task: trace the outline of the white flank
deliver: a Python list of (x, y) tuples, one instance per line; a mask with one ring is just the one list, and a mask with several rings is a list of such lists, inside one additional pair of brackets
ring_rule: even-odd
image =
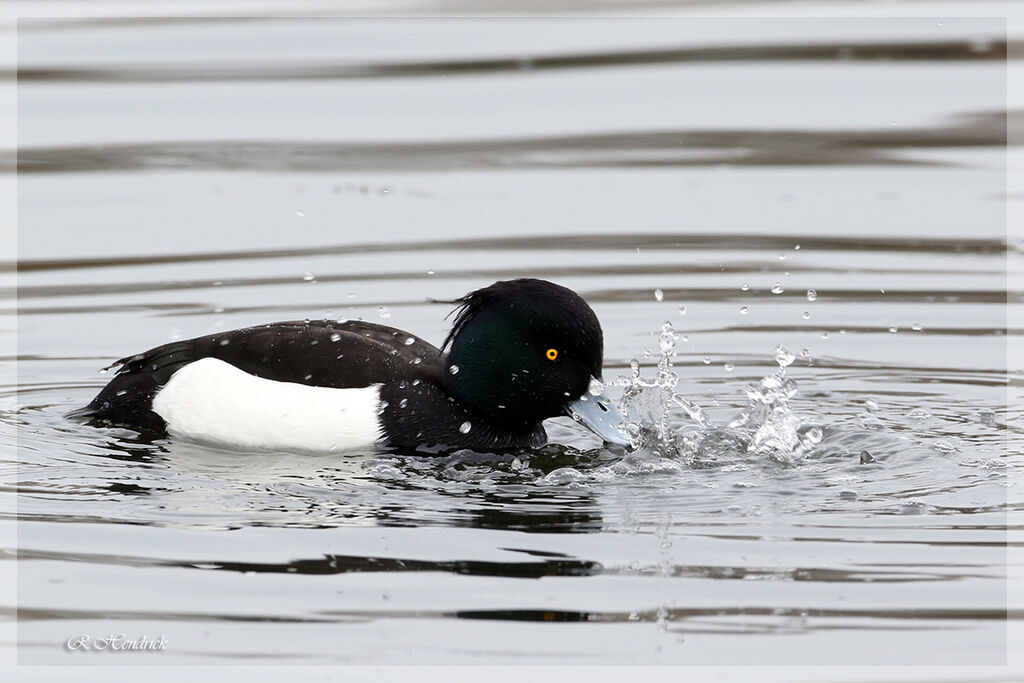
[(310, 386), (258, 378), (218, 359), (203, 358), (178, 370), (154, 398), (152, 409), (165, 420), (170, 435), (212, 442), (237, 448), (287, 450), (339, 451), (372, 447), (382, 436), (378, 413), (379, 385), (362, 388), (340, 389)]

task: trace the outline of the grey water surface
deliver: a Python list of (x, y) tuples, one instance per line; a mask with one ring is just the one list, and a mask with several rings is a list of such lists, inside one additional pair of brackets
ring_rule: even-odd
[[(6, 150), (0, 163), (19, 174), (19, 242), (17, 290), (5, 290), (4, 314), (18, 323), (17, 385), (0, 386), (1, 422), (17, 431), (16, 455), (3, 455), (0, 500), (17, 525), (19, 661), (23, 664), (1005, 664), (1008, 626), (1021, 618), (1007, 597), (1007, 511), (1024, 507), (1011, 473), (1023, 415), (1007, 398), (1007, 311), (1021, 302), (1007, 283), (1006, 182), (1006, 110), (1006, 26), (997, 20), (281, 19), (25, 23), (19, 29), (19, 150)], [(633, 359), (648, 384), (672, 362), (673, 388), (707, 416), (703, 426), (659, 388), (647, 390), (637, 414), (647, 430), (669, 425), (662, 442), (625, 455), (562, 418), (548, 423), (552, 444), (533, 452), (415, 457), (392, 453), (239, 453), (67, 420), (109, 379), (98, 371), (117, 358), (175, 339), (274, 320), (356, 317), (397, 326), (438, 344), (447, 332), (448, 300), (496, 280), (523, 276), (552, 279), (583, 294), (603, 321), (609, 390), (628, 393)], [(95, 657), (67, 647), (69, 637), (165, 637), (165, 650)], [(785, 370), (797, 393), (740, 425), (774, 372), (779, 344), (796, 358)], [(790, 447), (767, 446), (757, 427), (772, 419)], [(673, 348), (659, 346), (666, 321)]]

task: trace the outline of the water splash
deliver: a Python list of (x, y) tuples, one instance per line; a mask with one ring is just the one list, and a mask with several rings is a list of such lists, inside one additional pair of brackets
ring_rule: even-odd
[(699, 405), (682, 395), (674, 364), (677, 333), (669, 321), (662, 325), (658, 340), (660, 356), (655, 377), (643, 377), (639, 363), (632, 360), (630, 376), (613, 379), (611, 384), (624, 387), (620, 406), (627, 421), (623, 428), (638, 447), (628, 459), (637, 463), (645, 458), (667, 459), (700, 468), (751, 457), (792, 464), (822, 441), (825, 432), (819, 427), (806, 424), (801, 416), (793, 411), (790, 402), (797, 393), (797, 383), (786, 372), (798, 357), (780, 344), (776, 348), (774, 356), (778, 369), (745, 387), (747, 406), (724, 425), (716, 424)]

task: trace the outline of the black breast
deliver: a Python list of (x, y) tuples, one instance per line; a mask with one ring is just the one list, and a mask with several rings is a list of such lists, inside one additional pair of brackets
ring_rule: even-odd
[(467, 448), (475, 450), (499, 450), (515, 448), (537, 448), (548, 440), (542, 424), (525, 425), (520, 430), (496, 427), (479, 418), (443, 390), (436, 382), (403, 379), (385, 384), (381, 388), (382, 408), (380, 414), (386, 445), (401, 449), (434, 452), (456, 448)]

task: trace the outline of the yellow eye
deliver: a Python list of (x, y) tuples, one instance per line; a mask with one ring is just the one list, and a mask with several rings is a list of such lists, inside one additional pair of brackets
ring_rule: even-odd
[(552, 361), (556, 360), (559, 354), (558, 350), (554, 348), (549, 348), (546, 352), (546, 357)]

